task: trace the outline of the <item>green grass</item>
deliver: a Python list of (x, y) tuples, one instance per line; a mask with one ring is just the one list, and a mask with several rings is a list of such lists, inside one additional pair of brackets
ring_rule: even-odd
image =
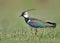
[[(60, 3), (60, 2), (55, 0), (48, 0), (48, 3), (43, 3), (42, 1), (42, 3), (38, 0), (37, 1), (33, 0), (25, 0), (27, 1), (23, 0), (9, 0), (5, 1), (1, 3), (0, 4), (0, 43), (60, 43), (60, 19), (59, 21), (60, 17), (60, 11), (59, 13), (60, 9), (60, 5), (59, 7)], [(20, 19), (19, 15), (20, 15), (22, 11), (29, 9), (30, 9), (33, 8), (37, 10), (35, 11), (31, 11), (30, 13), (31, 17), (39, 18), (40, 19), (44, 21), (49, 21), (49, 20), (57, 23), (57, 26), (54, 30), (49, 28), (38, 29), (38, 34), (36, 37), (34, 34), (35, 31), (33, 29), (32, 33), (31, 30), (29, 26), (27, 25), (22, 17)]]

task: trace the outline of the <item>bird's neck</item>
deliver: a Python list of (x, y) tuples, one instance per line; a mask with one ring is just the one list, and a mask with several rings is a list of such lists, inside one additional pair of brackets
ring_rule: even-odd
[(29, 18), (25, 18), (25, 22), (28, 23), (30, 19)]

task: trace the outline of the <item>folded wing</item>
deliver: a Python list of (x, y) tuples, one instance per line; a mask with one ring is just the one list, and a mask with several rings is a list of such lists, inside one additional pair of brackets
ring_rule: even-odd
[(31, 21), (29, 23), (30, 26), (37, 28), (42, 28), (47, 27), (51, 27), (55, 28), (56, 27), (56, 23), (46, 22), (43, 21), (38, 19), (32, 18), (30, 18)]

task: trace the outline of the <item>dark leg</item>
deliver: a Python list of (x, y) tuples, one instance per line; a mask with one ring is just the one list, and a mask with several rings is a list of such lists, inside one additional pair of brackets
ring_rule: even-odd
[(35, 35), (37, 35), (37, 31), (38, 32), (36, 28), (35, 30)]

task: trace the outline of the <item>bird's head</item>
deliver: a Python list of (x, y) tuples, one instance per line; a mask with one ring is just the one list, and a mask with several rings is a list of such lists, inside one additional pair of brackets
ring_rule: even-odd
[(21, 17), (21, 16), (25, 18), (28, 18), (29, 16), (29, 11), (34, 10), (36, 9), (29, 9), (31, 10), (27, 10), (23, 12), (22, 13), (19, 17)]
[(27, 10), (26, 12), (22, 12), (21, 16), (25, 18), (28, 18), (29, 16)]

